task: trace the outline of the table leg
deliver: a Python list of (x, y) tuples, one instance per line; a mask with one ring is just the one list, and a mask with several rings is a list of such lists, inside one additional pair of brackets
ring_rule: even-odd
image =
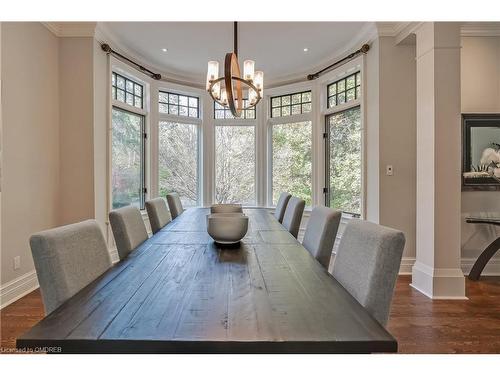
[(474, 264), (469, 274), (468, 279), (476, 281), (480, 278), (481, 273), (488, 262), (495, 254), (500, 248), (500, 237), (495, 240), (483, 251)]

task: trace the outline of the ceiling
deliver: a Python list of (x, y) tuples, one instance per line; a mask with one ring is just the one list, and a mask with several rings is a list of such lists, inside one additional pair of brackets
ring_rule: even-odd
[[(303, 77), (346, 53), (358, 48), (362, 44), (373, 24), (368, 22), (239, 22), (239, 59), (241, 68), (245, 59), (256, 60), (256, 70), (264, 70), (266, 85), (294, 80)], [(208, 60), (218, 60), (222, 65), (224, 54), (233, 50), (233, 26), (231, 22), (104, 22), (99, 25), (113, 47), (120, 49), (125, 53), (171, 78), (200, 85), (204, 85)], [(168, 52), (162, 52), (165, 47)]]

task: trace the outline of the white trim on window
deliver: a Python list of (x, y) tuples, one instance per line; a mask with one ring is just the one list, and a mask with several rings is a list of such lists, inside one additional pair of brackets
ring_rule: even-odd
[[(326, 74), (319, 79), (320, 97), (320, 108), (318, 114), (322, 121), (323, 126), (326, 126), (326, 119), (329, 115), (347, 110), (359, 106), (361, 110), (361, 156), (362, 160), (361, 165), (362, 170), (361, 173), (362, 199), (361, 197), (361, 218), (366, 218), (366, 192), (367, 188), (366, 181), (366, 114), (365, 105), (366, 81), (365, 76), (364, 61), (362, 57), (359, 57)], [(360, 97), (356, 99), (331, 108), (327, 107), (328, 93), (328, 85), (359, 71), (361, 74), (361, 93)], [(322, 142), (322, 155), (323, 163), (322, 174), (323, 184), (326, 184), (326, 173), (325, 164), (326, 152), (324, 142)], [(345, 214), (342, 216), (346, 219), (350, 219), (351, 215)], [(323, 205), (325, 200), (323, 195)]]

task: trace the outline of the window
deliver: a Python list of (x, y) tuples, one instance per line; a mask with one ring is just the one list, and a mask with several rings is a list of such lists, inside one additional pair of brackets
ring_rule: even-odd
[(199, 98), (191, 96), (178, 94), (174, 93), (159, 91), (159, 112), (162, 113), (195, 118), (199, 118)]
[(362, 167), (361, 138), (362, 134), (360, 105), (328, 116), (326, 120), (327, 146), (326, 144), (327, 156), (327, 183), (329, 187), (327, 197), (327, 205), (333, 208), (339, 209), (345, 212), (357, 215), (361, 215), (362, 191)]
[(273, 204), (276, 204), (281, 192), (286, 191), (293, 195), (305, 200), (308, 207), (312, 204), (312, 125), (311, 121), (305, 121), (293, 123), (285, 123), (272, 125), (272, 198)]
[(198, 149), (199, 151), (198, 129), (198, 125), (163, 121), (159, 121), (159, 149), (158, 153), (159, 177), (159, 195), (165, 197), (167, 193), (176, 191), (180, 196), (183, 206), (195, 206), (198, 204), (199, 190), (199, 166)]
[(112, 75), (112, 97), (113, 99), (141, 109), (143, 108), (143, 86), (140, 84), (117, 73), (113, 72)]
[(244, 205), (256, 205), (255, 177), (255, 126), (218, 125), (215, 130), (215, 134), (216, 188), (215, 199), (217, 203), (240, 203)]
[[(234, 117), (229, 109), (223, 106), (216, 102), (214, 102), (214, 118), (217, 119), (234, 119)], [(254, 106), (253, 108), (245, 110), (243, 110), (240, 118), (245, 119), (256, 119), (256, 111)], [(243, 102), (243, 106), (246, 107), (248, 104), (248, 100), (244, 98)]]
[(311, 91), (302, 92), (286, 95), (271, 97), (271, 118), (280, 117), (300, 114), (304, 113), (308, 113), (312, 111), (311, 95)]
[(142, 209), (144, 208), (145, 194), (145, 157), (144, 116), (113, 107), (112, 112), (112, 209), (130, 205), (135, 205)]
[(327, 86), (327, 90), (328, 94), (327, 107), (330, 108), (349, 102), (356, 99), (359, 99), (361, 95), (361, 76), (360, 72), (357, 72), (333, 83)]

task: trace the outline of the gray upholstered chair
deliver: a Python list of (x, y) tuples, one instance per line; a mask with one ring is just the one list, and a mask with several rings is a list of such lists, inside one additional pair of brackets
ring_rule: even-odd
[(347, 225), (340, 242), (334, 262), (332, 274), (357, 301), (366, 308), (369, 313), (379, 322), (385, 326), (388, 319), (394, 288), (400, 265), (405, 242), (405, 235), (400, 231), (361, 220), (353, 219)]
[(287, 192), (282, 192), (279, 198), (276, 206), (275, 209), (274, 215), (277, 220), (281, 223), (282, 223), (287, 205), (291, 196), (292, 195)]
[(297, 238), (301, 220), (305, 205), (305, 201), (299, 198), (295, 197), (291, 197), (286, 207), (285, 213), (283, 219), (282, 225), (296, 238)]
[(171, 221), (171, 217), (164, 199), (160, 197), (145, 202), (145, 206), (148, 214), (149, 220), (153, 234), (158, 232), (160, 230)]
[(139, 209), (135, 206), (131, 205), (114, 210), (109, 213), (109, 218), (117, 249), (120, 260), (126, 258), (131, 251), (132, 251), (143, 242), (148, 239), (148, 233)]
[(74, 295), (106, 271), (111, 265), (110, 257), (101, 229), (94, 219), (52, 229), (33, 234), (29, 240), (46, 314), (49, 314), (68, 299)]
[(333, 248), (342, 214), (341, 211), (332, 209), (327, 207), (322, 207), (318, 206), (313, 209), (307, 225), (302, 244), (326, 269), (328, 269)]
[(168, 193), (167, 196), (166, 196), (172, 220), (174, 219), (181, 214), (184, 210), (179, 196), (178, 193), (174, 192), (172, 193)]

